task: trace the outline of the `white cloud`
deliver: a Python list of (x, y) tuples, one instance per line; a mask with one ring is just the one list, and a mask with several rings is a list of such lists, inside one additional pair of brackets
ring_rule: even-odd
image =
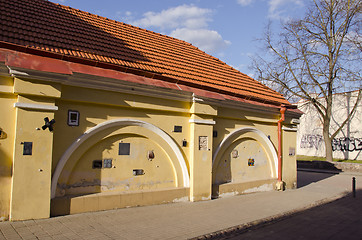
[(253, 1), (254, 0), (237, 0), (237, 3), (243, 6), (247, 6), (251, 4)]
[(131, 22), (131, 24), (144, 28), (153, 28), (157, 31), (175, 38), (183, 40), (190, 43), (208, 53), (223, 55), (222, 51), (231, 43), (223, 38), (217, 31), (208, 29), (208, 25), (212, 20), (212, 16), (213, 10), (204, 8), (200, 8), (194, 5), (184, 5), (186, 4), (163, 10), (160, 12), (148, 12), (143, 14), (143, 18)]
[(170, 36), (192, 43), (195, 46), (206, 52), (210, 53), (214, 53), (222, 51), (226, 47), (231, 44), (231, 42), (223, 39), (222, 37), (217, 31), (204, 29), (196, 29), (180, 28), (171, 32)]
[(132, 20), (134, 17), (132, 12), (130, 11), (122, 12), (124, 11), (117, 11), (115, 17), (115, 19), (123, 22), (128, 22), (132, 21)]
[(150, 12), (145, 13), (143, 18), (132, 22), (131, 24), (134, 25), (145, 28), (151, 27), (155, 27), (159, 28), (163, 30), (168, 29), (182, 28), (184, 27), (193, 29), (206, 27), (211, 20), (210, 16), (213, 10), (201, 8), (193, 5), (181, 5), (176, 7), (161, 11), (160, 13)]
[(292, 10), (290, 9), (292, 8), (305, 6), (304, 5), (302, 0), (269, 0), (268, 4), (269, 6), (268, 13), (268, 17), (271, 18), (277, 19), (284, 18), (284, 19), (289, 17), (284, 15), (287, 14)]

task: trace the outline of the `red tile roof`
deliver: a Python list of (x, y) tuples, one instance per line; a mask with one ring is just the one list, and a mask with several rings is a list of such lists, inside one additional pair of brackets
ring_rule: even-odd
[(282, 95), (274, 91), (257, 81), (238, 71), (216, 58), (209, 55), (188, 43), (177, 39), (75, 9), (43, 0), (0, 0), (0, 47), (13, 49), (43, 56), (49, 57), (132, 73), (174, 83), (176, 82), (194, 88), (199, 88), (213, 92), (263, 103), (277, 105), (290, 104)]

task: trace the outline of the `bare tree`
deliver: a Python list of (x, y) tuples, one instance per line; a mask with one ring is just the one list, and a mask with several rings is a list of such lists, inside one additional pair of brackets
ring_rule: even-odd
[[(362, 82), (361, 77), (361, 55), (362, 49), (361, 22), (361, 0), (313, 0), (306, 11), (305, 16), (301, 19), (284, 22), (280, 31), (276, 36), (272, 33), (270, 25), (263, 40), (267, 47), (266, 56), (262, 57), (258, 56), (254, 59), (254, 67), (257, 72), (257, 78), (285, 95), (301, 98), (311, 102), (319, 114), (323, 124), (323, 137), (325, 142), (326, 156), (327, 161), (332, 161), (332, 140), (349, 120), (355, 111), (361, 97)], [(332, 132), (330, 127), (333, 101), (333, 93), (358, 90), (357, 100), (338, 129)]]

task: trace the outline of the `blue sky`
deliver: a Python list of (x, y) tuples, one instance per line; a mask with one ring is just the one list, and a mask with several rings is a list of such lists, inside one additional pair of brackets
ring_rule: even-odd
[(306, 1), (300, 0), (184, 0), (127, 0), (50, 0), (53, 2), (58, 3), (105, 17), (187, 41), (205, 52), (214, 56), (246, 74), (253, 76), (253, 70), (249, 69), (251, 62), (250, 57), (261, 51), (260, 49), (262, 43), (255, 40), (262, 37), (267, 23), (271, 20), (278, 28), (278, 23), (287, 19), (295, 17), (304, 12)]

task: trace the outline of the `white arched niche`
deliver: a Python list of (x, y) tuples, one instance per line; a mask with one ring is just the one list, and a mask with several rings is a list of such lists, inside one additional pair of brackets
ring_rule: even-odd
[(53, 199), (55, 196), (57, 184), (62, 171), (68, 160), (77, 149), (85, 142), (90, 138), (103, 131), (107, 129), (115, 127), (130, 126), (137, 126), (145, 128), (161, 137), (169, 146), (173, 151), (177, 158), (175, 162), (182, 171), (182, 178), (183, 187), (189, 187), (190, 184), (188, 171), (184, 157), (181, 151), (178, 146), (170, 136), (165, 132), (159, 128), (152, 124), (148, 123), (144, 121), (132, 119), (112, 119), (99, 124), (89, 129), (72, 143), (64, 153), (60, 159), (56, 167), (52, 178), (51, 189), (51, 198)]

